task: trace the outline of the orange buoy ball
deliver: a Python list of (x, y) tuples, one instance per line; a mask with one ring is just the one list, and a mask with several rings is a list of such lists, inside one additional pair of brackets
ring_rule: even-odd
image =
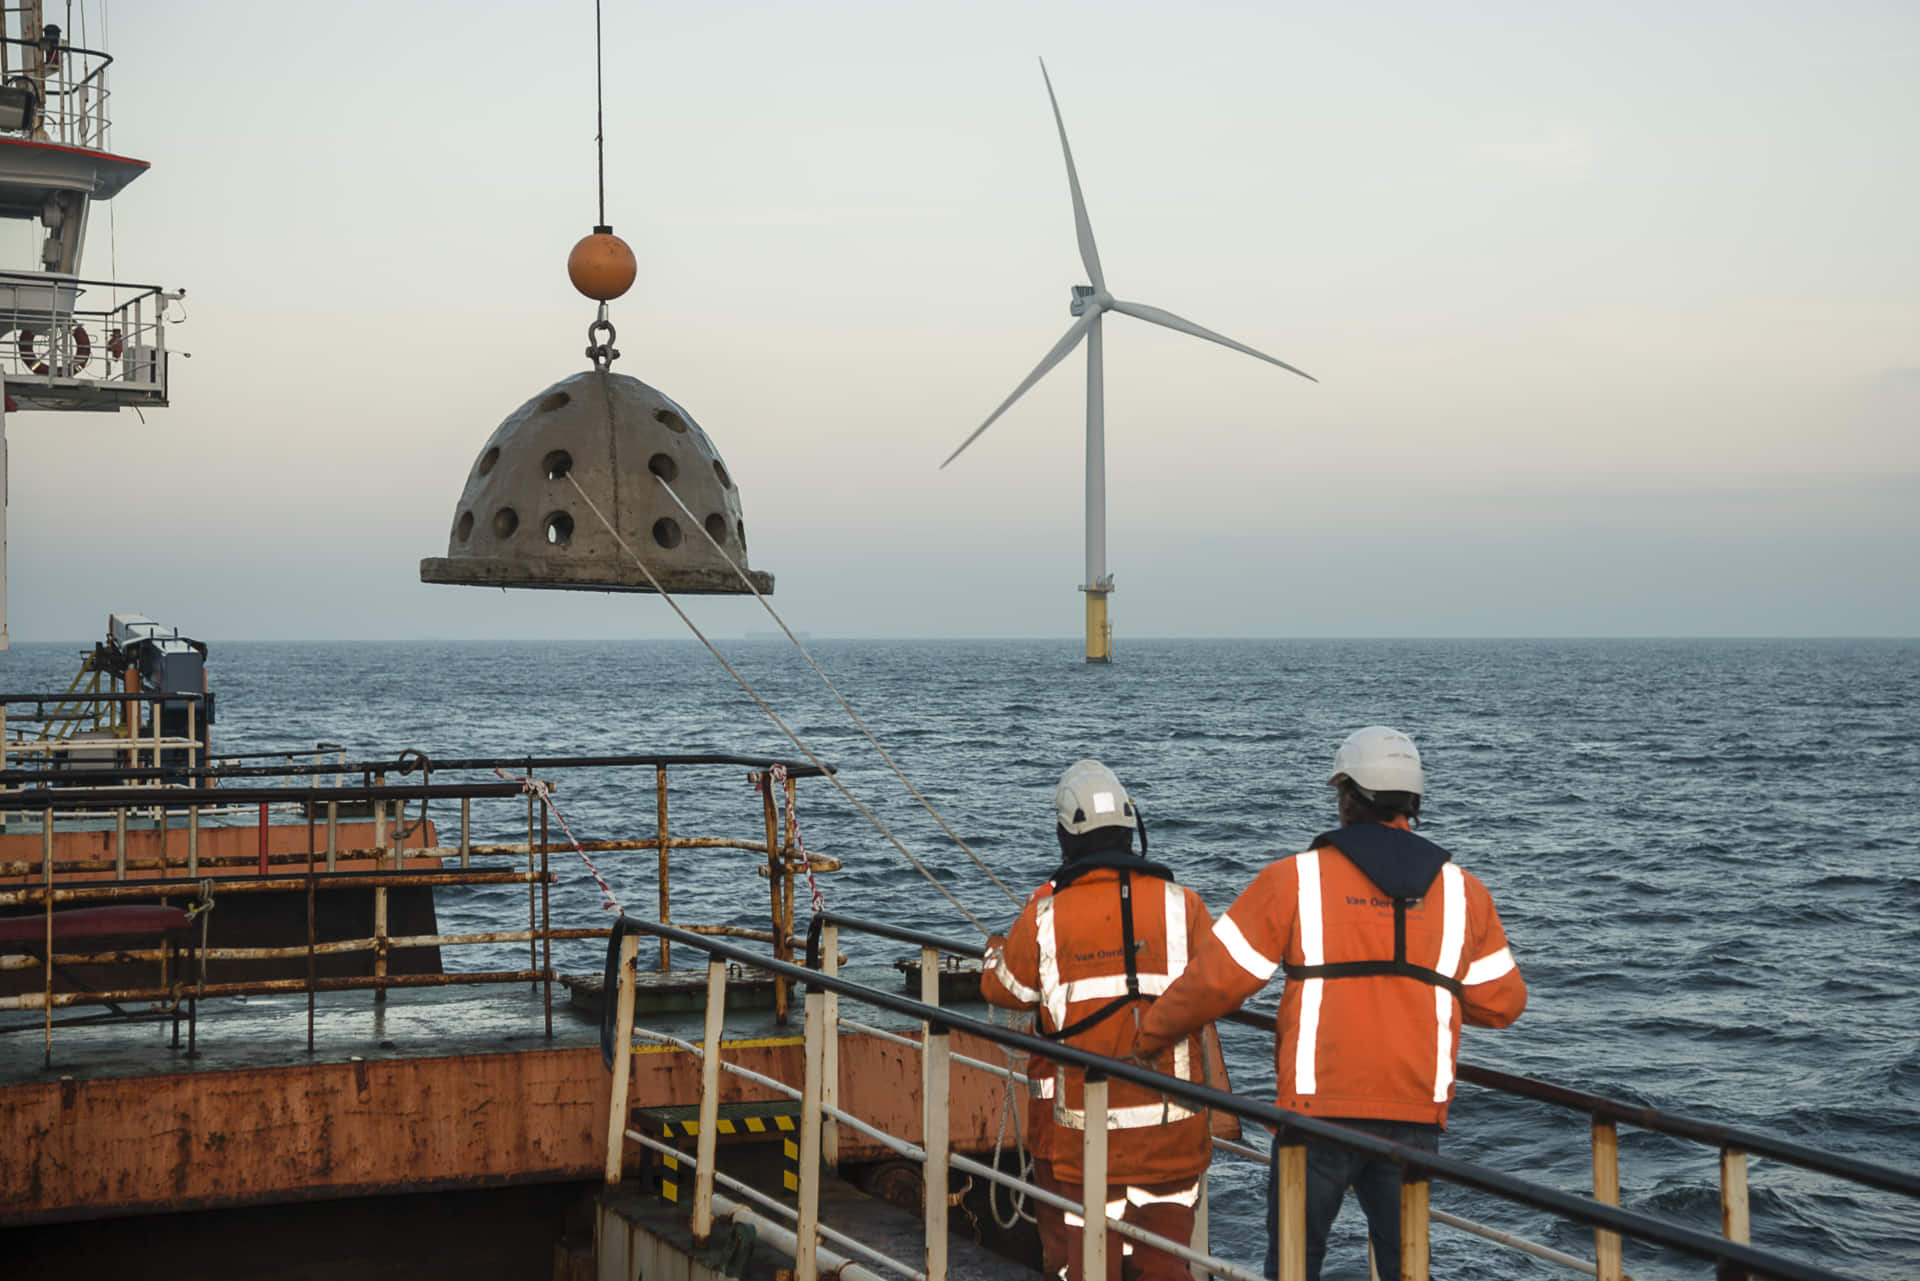
[(576, 289), (589, 299), (605, 302), (622, 296), (633, 284), (637, 271), (636, 259), (630, 247), (607, 227), (601, 226), (574, 246), (569, 256), (567, 266), (569, 278)]

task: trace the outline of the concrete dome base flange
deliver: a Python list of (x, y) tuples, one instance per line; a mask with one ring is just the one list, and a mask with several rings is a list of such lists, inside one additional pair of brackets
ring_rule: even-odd
[[(773, 576), (749, 568), (739, 492), (708, 436), (673, 399), (633, 377), (587, 370), (555, 384), (511, 413), (490, 437), (471, 471), (455, 513), (446, 557), (421, 560), (421, 580), (431, 583), (558, 590), (653, 591), (645, 575), (575, 490), (574, 480), (667, 590), (690, 594), (749, 594), (740, 578), (708, 541), (709, 534), (739, 564), (762, 594), (773, 592)], [(667, 481), (705, 528), (695, 530), (659, 480)]]
[[(419, 564), (422, 582), (499, 588), (650, 593), (655, 589), (629, 561), (625, 578), (586, 567), (549, 562), (530, 563), (502, 558), (423, 558)], [(666, 571), (649, 563), (667, 591), (677, 595), (746, 595), (750, 594), (732, 569)], [(748, 569), (747, 574), (762, 595), (774, 594), (774, 577), (769, 573)]]

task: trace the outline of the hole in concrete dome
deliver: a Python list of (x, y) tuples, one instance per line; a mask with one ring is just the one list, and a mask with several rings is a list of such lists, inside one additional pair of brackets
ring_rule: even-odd
[(483, 455), (479, 462), (477, 469), (478, 475), (483, 477), (488, 475), (498, 461), (500, 451), (498, 447), (491, 447)]
[(573, 518), (567, 512), (556, 512), (548, 516), (545, 522), (545, 537), (548, 544), (554, 546), (564, 546), (569, 543), (574, 529)]
[(661, 517), (652, 525), (652, 535), (656, 543), (664, 549), (672, 549), (678, 546), (682, 540), (682, 532), (677, 522), (669, 517)]
[(570, 403), (570, 395), (565, 391), (555, 391), (542, 398), (537, 407), (538, 412), (546, 413), (560, 409)]
[(746, 544), (746, 538), (743, 520), (736, 520), (736, 531), (739, 537), (740, 545), (744, 548)]
[(509, 538), (516, 532), (518, 523), (517, 513), (511, 507), (503, 507), (496, 511), (492, 520), (492, 528), (495, 536), (501, 539)]
[(727, 539), (729, 531), (727, 522), (724, 516), (718, 513), (709, 515), (705, 520), (704, 524), (714, 542), (723, 544)]
[(563, 450), (556, 450), (548, 453), (543, 461), (543, 468), (549, 481), (555, 481), (566, 478), (571, 469), (572, 461), (570, 454)]
[(713, 464), (716, 475), (724, 487), (733, 489), (733, 483), (721, 460), (715, 459)]
[(456, 525), (456, 539), (463, 542), (469, 538), (474, 524), (474, 518), (471, 511), (461, 512)]
[(654, 416), (656, 421), (663, 424), (676, 433), (685, 433), (689, 430), (686, 422), (679, 414), (670, 409), (663, 408), (655, 411)]
[(672, 457), (664, 453), (656, 453), (649, 459), (648, 466), (649, 471), (670, 484), (677, 478), (678, 465)]

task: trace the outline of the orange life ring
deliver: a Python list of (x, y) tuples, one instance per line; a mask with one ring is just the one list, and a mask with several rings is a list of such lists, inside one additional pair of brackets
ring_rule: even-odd
[(113, 359), (121, 358), (124, 350), (122, 329), (116, 328), (109, 332), (107, 348), (109, 357)]
[[(37, 358), (35, 331), (23, 328), (19, 331), (17, 346), (21, 360), (35, 375), (46, 376), (50, 371), (48, 363)], [(89, 364), (92, 352), (91, 337), (83, 326), (75, 325), (72, 332), (73, 344), (73, 359), (65, 373), (69, 376), (79, 373)], [(110, 341), (109, 351), (120, 345), (117, 329)]]
[(50, 372), (46, 362), (37, 359), (34, 347), (36, 336), (34, 330), (23, 328), (19, 331), (17, 345), (21, 361), (36, 375), (45, 376)]

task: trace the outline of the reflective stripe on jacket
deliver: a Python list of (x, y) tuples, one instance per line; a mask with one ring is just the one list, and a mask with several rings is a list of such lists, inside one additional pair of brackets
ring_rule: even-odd
[[(987, 1001), (1006, 1008), (1037, 1009), (1040, 1027), (1050, 1033), (1071, 1026), (1127, 992), (1120, 894), (1122, 871), (1103, 867), (1084, 873), (1059, 891), (1044, 885), (1029, 901), (1001, 948), (986, 955), (982, 988)], [(1210, 938), (1211, 918), (1199, 896), (1174, 883), (1132, 872), (1127, 877), (1132, 897), (1136, 975), (1142, 1000), (1122, 1007), (1068, 1040), (1076, 1048), (1121, 1058), (1130, 1052), (1144, 1003), (1163, 992), (1186, 969), (1194, 943)], [(1196, 1176), (1208, 1166), (1210, 1146), (1206, 1117), (1154, 1091), (1114, 1080), (1109, 1084), (1109, 1179), (1118, 1184), (1154, 1183)], [(1081, 1180), (1081, 1149), (1085, 1118), (1082, 1073), (1052, 1064), (1052, 1132), (1047, 1141), (1056, 1176), (1071, 1183)], [(1182, 1080), (1204, 1078), (1204, 1047), (1200, 1034), (1180, 1037), (1156, 1058), (1155, 1067)]]
[(1528, 998), (1490, 894), (1476, 877), (1450, 862), (1443, 865), (1425, 896), (1405, 903), (1403, 972), (1340, 973), (1341, 967), (1377, 971), (1396, 957), (1396, 905), (1344, 853), (1329, 845), (1269, 864), (1222, 917), (1186, 974), (1146, 1015), (1142, 1040), (1145, 1047), (1236, 1007), (1284, 967), (1309, 973), (1286, 981), (1275, 1040), (1279, 1107), (1322, 1116), (1446, 1123), (1462, 1023), (1502, 1028), (1519, 1017)]

